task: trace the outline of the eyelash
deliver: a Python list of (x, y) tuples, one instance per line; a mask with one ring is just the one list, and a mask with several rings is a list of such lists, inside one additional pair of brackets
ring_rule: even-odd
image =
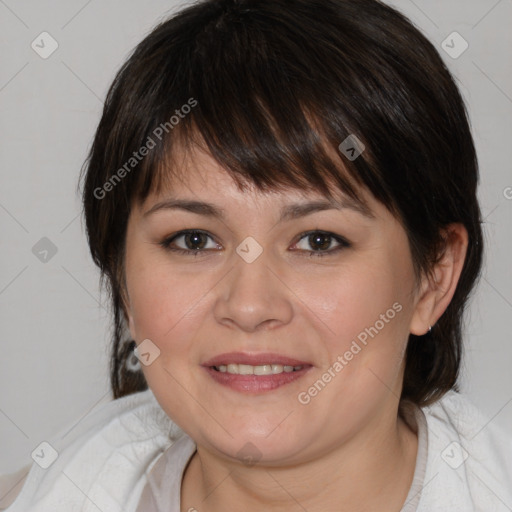
[[(351, 245), (347, 240), (340, 236), (332, 233), (320, 230), (312, 230), (300, 234), (297, 243), (307, 236), (314, 234), (320, 234), (329, 237), (339, 243), (340, 245), (334, 249), (323, 251), (313, 251), (297, 250), (300, 252), (308, 252), (310, 257), (323, 257), (331, 255), (338, 252), (343, 249), (351, 247)], [(177, 239), (188, 234), (202, 234), (212, 238), (208, 233), (200, 230), (183, 230), (165, 239), (158, 244), (166, 250), (179, 254), (197, 256), (211, 250), (211, 249), (200, 250), (202, 249), (190, 250), (171, 247), (171, 243)]]

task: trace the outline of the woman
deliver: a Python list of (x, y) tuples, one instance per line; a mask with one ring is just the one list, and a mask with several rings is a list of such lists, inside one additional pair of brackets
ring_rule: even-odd
[(512, 510), (512, 440), (486, 419), (456, 390), (462, 349), (462, 313), (480, 272), (482, 257), (481, 217), (476, 195), (479, 170), (464, 104), (453, 80), (434, 47), (399, 12), (374, 0), (207, 0), (191, 5), (160, 25), (142, 41), (114, 79), (83, 175), (83, 203), (90, 249), (111, 293), (115, 325), (111, 377), (114, 400), (89, 416), (71, 435), (53, 439), (58, 458), (46, 470), (34, 465), (20, 495), (9, 510), (216, 511), (220, 510), (453, 511)]

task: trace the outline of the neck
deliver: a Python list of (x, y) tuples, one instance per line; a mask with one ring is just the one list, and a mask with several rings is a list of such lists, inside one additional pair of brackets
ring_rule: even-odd
[(390, 418), (385, 428), (380, 417), (376, 425), (371, 424), (343, 444), (330, 447), (328, 451), (315, 458), (297, 464), (278, 467), (261, 464), (250, 466), (220, 458), (198, 446), (197, 451), (187, 467), (183, 477), (181, 511), (196, 510), (203, 512), (225, 512), (228, 504), (236, 503), (238, 509), (250, 512), (268, 509), (277, 512), (302, 509), (311, 512), (331, 510), (356, 512), (370, 510), (396, 512), (401, 509), (413, 480), (417, 450), (417, 435), (404, 421), (396, 416)]

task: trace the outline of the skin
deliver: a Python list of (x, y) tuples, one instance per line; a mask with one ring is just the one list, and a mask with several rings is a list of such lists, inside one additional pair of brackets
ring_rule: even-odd
[[(389, 211), (368, 194), (364, 196), (375, 217), (370, 219), (351, 209), (318, 211), (302, 218), (278, 222), (281, 205), (325, 198), (317, 193), (290, 189), (284, 192), (240, 191), (224, 169), (199, 149), (183, 161), (184, 178), (132, 208), (128, 224), (126, 243), (126, 312), (132, 337), (139, 343), (148, 338), (160, 349), (160, 356), (142, 370), (162, 409), (197, 443), (197, 450), (186, 468), (181, 489), (181, 511), (224, 511), (237, 504), (237, 510), (310, 511), (400, 511), (411, 485), (417, 453), (417, 434), (397, 416), (404, 368), (404, 354), (409, 333), (424, 334), (442, 314), (452, 298), (467, 248), (467, 233), (460, 224), (447, 227), (447, 249), (429, 279), (416, 280), (405, 230)], [(314, 366), (304, 377), (270, 392), (247, 394), (219, 385), (199, 366), (215, 355), (229, 351), (276, 352), (310, 362)], [(298, 401), (298, 393), (308, 390), (366, 328), (372, 326), (397, 302), (403, 307), (306, 406)], [(225, 218), (221, 220), (181, 210), (161, 209), (144, 217), (144, 211), (170, 197), (210, 202), (225, 210)], [(159, 244), (171, 235), (185, 229), (200, 229), (211, 235), (198, 240), (207, 246), (199, 256), (172, 253)], [(309, 257), (314, 248), (302, 232), (323, 230), (346, 238), (352, 245), (334, 253), (339, 244), (335, 239), (327, 239), (325, 257)], [(252, 263), (246, 263), (234, 250), (249, 235), (261, 245), (263, 253)], [(255, 465), (246, 465), (238, 452), (250, 441), (262, 454)], [(191, 250), (198, 245), (182, 237), (174, 241), (173, 247)]]

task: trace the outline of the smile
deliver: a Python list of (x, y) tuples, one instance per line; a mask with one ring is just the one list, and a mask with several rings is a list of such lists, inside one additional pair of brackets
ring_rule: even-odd
[[(246, 394), (258, 394), (275, 390), (300, 379), (314, 367), (311, 365), (298, 366), (268, 365), (260, 365), (256, 366), (237, 364), (202, 367), (207, 373), (209, 377), (218, 384), (236, 391)], [(258, 369), (263, 367), (263, 371)]]
[(276, 364), (267, 364), (254, 366), (246, 364), (238, 364), (232, 363), (232, 364), (213, 366), (214, 369), (220, 372), (225, 373), (244, 375), (273, 375), (280, 374), (284, 372), (288, 373), (301, 370), (303, 365), (295, 366)]

